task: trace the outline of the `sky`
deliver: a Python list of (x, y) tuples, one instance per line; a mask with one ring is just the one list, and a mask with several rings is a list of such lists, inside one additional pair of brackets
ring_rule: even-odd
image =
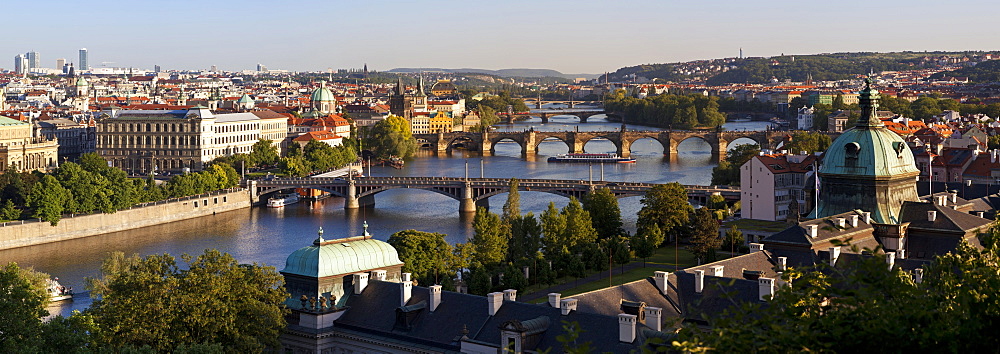
[(305, 71), (367, 67), (376, 71), (402, 67), (475, 68), (490, 69), (519, 68), (555, 69), (564, 73), (596, 74), (626, 66), (738, 56), (740, 47), (746, 56), (871, 51), (997, 50), (1000, 28), (994, 22), (1000, 2), (955, 0), (946, 2), (886, 0), (876, 1), (742, 0), (554, 1), (333, 0), (319, 1), (152, 0), (134, 1), (106, 0), (43, 0), (9, 2), (2, 6), (4, 34), (0, 38), (0, 68), (12, 69), (15, 54), (38, 51), (43, 67), (54, 67), (57, 57), (77, 63), (79, 48), (89, 48), (91, 66), (179, 69), (206, 69), (215, 64), (221, 70), (254, 69), (259, 62), (271, 69)]

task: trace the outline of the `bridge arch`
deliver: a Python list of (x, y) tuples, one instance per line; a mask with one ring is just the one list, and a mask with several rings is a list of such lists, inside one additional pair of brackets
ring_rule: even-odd
[(653, 142), (660, 147), (660, 153), (663, 154), (667, 153), (669, 146), (669, 142), (666, 142), (657, 137), (644, 136), (631, 139), (626, 138), (622, 139), (622, 152), (630, 154), (634, 152), (636, 144), (642, 145), (644, 141), (647, 142)]
[(524, 140), (521, 136), (514, 135), (510, 135), (504, 134), (506, 135), (494, 136), (496, 137), (491, 136), (489, 140), (489, 149), (491, 153), (495, 153), (497, 144), (506, 141), (511, 141), (517, 144), (520, 148), (522, 154), (526, 152), (526, 147), (527, 145)]
[(343, 198), (346, 198), (347, 196), (344, 192), (333, 188), (329, 188), (321, 186), (311, 186), (289, 186), (273, 187), (258, 189), (257, 195), (262, 198), (269, 195), (283, 190), (296, 189), (298, 188), (319, 190), (330, 193), (332, 195)]
[(539, 151), (539, 147), (544, 143), (548, 142), (549, 143), (562, 143), (566, 148), (568, 153), (572, 150), (572, 146), (570, 142), (563, 138), (559, 136), (547, 135), (540, 135), (536, 137), (534, 149), (536, 152)]
[(622, 144), (619, 138), (615, 136), (601, 134), (601, 135), (582, 136), (578, 139), (581, 147), (581, 152), (585, 152), (588, 144), (595, 141), (599, 142), (602, 141), (608, 141), (613, 145), (614, 151), (619, 153), (622, 152)]
[(460, 142), (467, 150), (474, 150), (478, 151), (482, 146), (481, 140), (476, 139), (473, 135), (469, 135), (463, 134), (447, 139), (446, 151), (450, 151), (456, 147)]

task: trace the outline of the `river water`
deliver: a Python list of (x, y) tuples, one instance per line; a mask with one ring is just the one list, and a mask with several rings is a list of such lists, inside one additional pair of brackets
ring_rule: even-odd
[[(286, 256), (298, 248), (309, 245), (316, 237), (318, 228), (323, 227), (327, 239), (361, 235), (364, 221), (375, 238), (385, 240), (394, 232), (407, 229), (444, 233), (450, 243), (465, 242), (471, 235), (471, 218), (458, 214), (458, 201), (436, 193), (414, 189), (395, 189), (377, 194), (375, 208), (346, 211), (340, 198), (301, 202), (281, 209), (254, 208), (140, 229), (80, 239), (0, 251), (0, 265), (13, 261), (60, 278), (60, 282), (82, 292), (85, 278), (99, 275), (101, 262), (109, 252), (120, 251), (130, 254), (200, 254), (204, 249), (214, 248), (231, 254), (242, 263), (260, 263), (283, 269)], [(538, 146), (538, 156), (522, 157), (517, 143), (499, 143), (491, 157), (458, 150), (441, 157), (423, 150), (402, 169), (375, 167), (364, 172), (374, 176), (436, 176), (463, 177), (467, 170), (470, 177), (589, 179), (613, 181), (696, 184), (709, 185), (713, 166), (709, 144), (697, 139), (689, 139), (681, 144), (677, 161), (671, 163), (663, 157), (663, 148), (654, 139), (644, 139), (632, 145), (632, 156), (638, 160), (635, 164), (609, 164), (590, 167), (586, 164), (548, 164), (546, 157), (568, 152), (568, 147), (560, 141), (544, 141)], [(496, 127), (503, 130), (561, 130), (602, 131), (620, 129), (621, 125), (593, 116), (583, 125), (575, 117), (557, 116), (544, 126), (539, 118)], [(540, 214), (551, 201), (561, 208), (568, 202), (567, 198), (540, 192), (521, 192), (521, 211)], [(641, 197), (630, 197), (619, 200), (626, 229), (633, 230)], [(74, 309), (83, 309), (91, 303), (89, 298), (78, 296), (74, 301), (58, 304), (50, 308), (51, 313), (67, 315)], [(587, 152), (615, 152), (614, 144), (606, 140), (593, 140), (584, 147)], [(767, 122), (727, 123), (724, 128), (734, 130), (758, 130), (766, 128)], [(490, 198), (491, 211), (499, 212), (506, 199), (506, 193)], [(627, 125), (627, 129), (650, 130), (655, 128)]]

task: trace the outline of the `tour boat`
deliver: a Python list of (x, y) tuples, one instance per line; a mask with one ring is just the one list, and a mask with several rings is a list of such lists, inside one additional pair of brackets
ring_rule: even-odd
[(278, 195), (272, 198), (268, 199), (267, 203), (267, 207), (278, 208), (298, 202), (300, 198), (298, 193), (292, 192), (293, 193), (282, 195)]
[(50, 301), (55, 302), (67, 300), (71, 300), (73, 297), (73, 292), (72, 288), (68, 288), (62, 285), (58, 282), (58, 278), (53, 279), (47, 279), (47, 291), (50, 297)]
[(577, 162), (584, 163), (582, 162), (593, 163), (634, 163), (637, 161), (633, 158), (620, 157), (616, 154), (610, 153), (572, 153), (568, 154), (562, 154), (548, 158), (548, 162)]

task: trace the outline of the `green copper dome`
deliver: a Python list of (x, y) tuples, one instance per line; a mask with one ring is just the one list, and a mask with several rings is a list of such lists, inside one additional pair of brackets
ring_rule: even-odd
[(312, 102), (335, 101), (336, 100), (333, 94), (330, 90), (326, 88), (325, 82), (323, 82), (320, 87), (313, 91), (310, 98)]
[(826, 217), (857, 209), (872, 212), (872, 217), (879, 223), (897, 223), (902, 202), (917, 199), (915, 181), (920, 172), (916, 167), (913, 153), (901, 137), (885, 127), (875, 115), (878, 105), (878, 92), (871, 88), (871, 84), (866, 80), (865, 88), (860, 92), (859, 103), (861, 115), (856, 125), (843, 133), (833, 141), (826, 151), (819, 171), (820, 187), (818, 210), (812, 217)]
[(245, 94), (236, 102), (241, 104), (250, 103), (254, 103), (254, 100), (247, 94)]
[(363, 236), (327, 241), (319, 238), (310, 246), (297, 250), (287, 257), (285, 267), (281, 273), (318, 278), (356, 273), (398, 265), (403, 263), (399, 258), (397, 251), (388, 243)]

